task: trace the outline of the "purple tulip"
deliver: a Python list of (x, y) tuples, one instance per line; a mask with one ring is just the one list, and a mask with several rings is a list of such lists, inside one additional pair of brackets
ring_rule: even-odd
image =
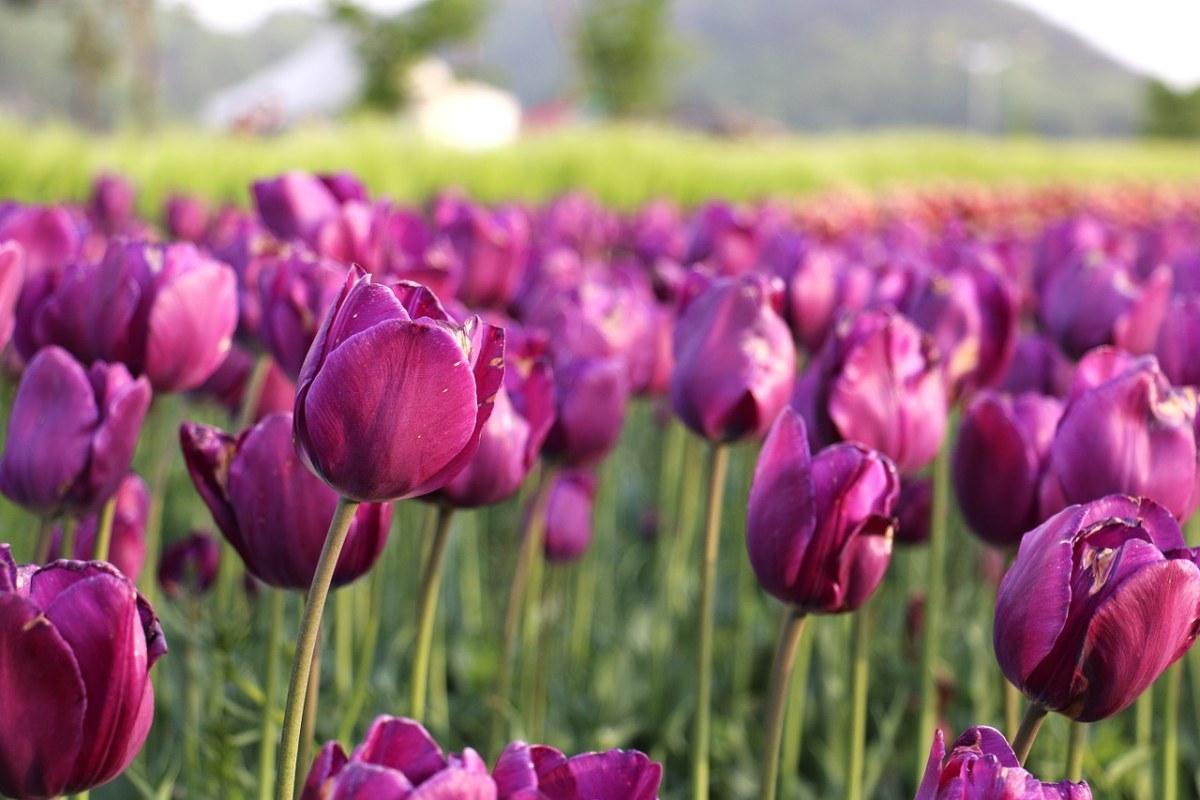
[[(241, 413), (246, 391), (255, 366), (255, 357), (235, 344), (221, 365), (208, 379), (195, 390), (196, 395), (214, 400), (235, 418)], [(294, 406), (295, 384), (282, 370), (273, 359), (267, 368), (267, 373), (252, 415), (252, 422), (259, 422), (270, 414), (278, 412), (291, 412)]]
[(265, 226), (283, 241), (299, 240), (312, 244), (321, 225), (327, 220), (338, 214), (341, 204), (335, 195), (321, 179), (308, 173), (293, 171), (274, 178), (256, 181), (252, 185), (252, 191), (259, 216)]
[(976, 396), (964, 412), (952, 459), (952, 481), (960, 510), (970, 529), (986, 542), (998, 548), (1011, 548), (1018, 544), (1022, 536), (1046, 518), (1040, 506), (1041, 488), (1048, 464), (1056, 427), (1062, 414), (1063, 405), (1059, 399), (1026, 393), (1017, 397), (986, 391)]
[(344, 282), (344, 270), (327, 259), (318, 259), (294, 250), (289, 256), (261, 259), (258, 274), (261, 315), (258, 332), (259, 337), (286, 374), (294, 381), (299, 375), (305, 358), (328, 310), (337, 298)]
[(592, 539), (592, 514), (596, 491), (596, 480), (593, 474), (585, 470), (568, 470), (557, 475), (549, 491), (544, 510), (544, 554), (547, 561), (561, 563), (575, 561), (585, 553)]
[(20, 314), (29, 330), (29, 342), (18, 341), (28, 358), (34, 349), (50, 344), (58, 344), (82, 360), (122, 361), (135, 374), (146, 374), (156, 391), (179, 391), (195, 388), (214, 372), (228, 353), (237, 319), (236, 276), (228, 266), (203, 255), (192, 244), (155, 245), (118, 239), (111, 242), (100, 264), (75, 263), (56, 282), (43, 275), (32, 295), (22, 299)]
[(173, 194), (166, 199), (163, 209), (163, 221), (166, 232), (173, 239), (188, 241), (198, 244), (204, 243), (207, 237), (211, 215), (210, 209), (203, 200), (189, 195)]
[[(387, 286), (371, 283), (371, 277), (355, 266), (322, 325), (301, 371), (295, 403), (295, 438), (297, 451), (305, 464), (341, 495), (357, 501), (378, 501), (417, 496), (440, 488), (461, 471), (473, 456), (504, 376), (504, 331), (473, 317), (460, 326), (452, 322), (436, 301), (420, 301), (410, 285)], [(411, 312), (420, 304), (422, 315)]]
[(897, 525), (894, 538), (897, 545), (919, 545), (928, 541), (931, 531), (930, 526), (932, 506), (932, 481), (927, 478), (904, 478), (902, 482), (895, 510)]
[(138, 753), (151, 727), (155, 698), (148, 670), (168, 650), (153, 610), (128, 579), (106, 562), (58, 561), (37, 570), (16, 566), (6, 544), (0, 551), (0, 705), (4, 710), (0, 733), (0, 794), (17, 799), (55, 797), (84, 791), (107, 782), (122, 772)]
[(348, 758), (337, 741), (323, 746), (307, 778), (300, 800), (442, 800), (656, 800), (663, 769), (640, 752), (613, 750), (567, 757), (552, 747), (513, 742), (503, 751), (490, 775), (481, 757), (469, 747), (460, 755), (447, 755), (416, 720), (384, 716), (376, 718), (361, 743)]
[(1041, 782), (1019, 764), (1012, 748), (998, 730), (984, 726), (976, 726), (967, 730), (956, 742), (947, 762), (942, 730), (936, 731), (925, 773), (914, 800), (1092, 800), (1092, 793), (1086, 782), (1074, 783), (1067, 781), (1052, 784)]
[(91, 197), (88, 206), (89, 215), (99, 230), (110, 236), (126, 230), (128, 225), (135, 220), (137, 193), (132, 184), (122, 177), (110, 174), (102, 174), (93, 181)]
[(821, 447), (839, 441), (857, 441), (888, 456), (905, 475), (914, 473), (933, 459), (941, 446), (946, 431), (947, 401), (944, 376), (930, 339), (904, 316), (888, 311), (870, 311), (844, 317), (812, 365), (796, 385), (793, 405), (805, 419), (814, 446)]
[(1152, 356), (1135, 360), (1122, 370), (1119, 357), (1112, 377), (1076, 394), (1066, 406), (1052, 443), (1048, 479), (1065, 504), (1087, 502), (1115, 492), (1150, 498), (1167, 507), (1180, 520), (1186, 519), (1200, 503), (1195, 396), (1171, 387)]
[(1200, 296), (1194, 295), (1186, 298), (1173, 298), (1168, 308), (1153, 351), (1157, 358), (1163, 371), (1174, 386), (1200, 386)]
[[(115, 494), (115, 503), (108, 560), (133, 582), (138, 582), (144, 565), (146, 554), (145, 530), (149, 507), (149, 493), (145, 482), (135, 473), (129, 473), (121, 483)], [(64, 557), (90, 561), (95, 549), (95, 539), (98, 528), (100, 513), (92, 513), (80, 519), (77, 527), (74, 551)], [(55, 531), (48, 560), (53, 561), (61, 557), (61, 529)]]
[(335, 198), (338, 202), (343, 204), (354, 201), (369, 202), (369, 194), (364, 184), (351, 172), (343, 170), (333, 173), (324, 173), (316, 176)]
[(997, 386), (999, 390), (1015, 395), (1028, 392), (1059, 397), (1066, 395), (1071, 382), (1072, 364), (1052, 340), (1044, 336), (1036, 334), (1025, 334), (1018, 336), (1014, 355), (1006, 373)]
[(16, 306), (24, 283), (25, 267), (24, 250), (20, 244), (14, 241), (0, 243), (0, 350), (7, 345), (13, 334), (15, 323)]
[(901, 484), (895, 468), (888, 458), (854, 443), (837, 444), (811, 456), (803, 419), (788, 407), (780, 415), (767, 438), (757, 462), (749, 498), (746, 526), (746, 543), (750, 561), (761, 586), (780, 601), (811, 613), (837, 613), (853, 611), (866, 602), (882, 580), (891, 556), (896, 520), (892, 517)]
[(529, 257), (531, 233), (529, 220), (517, 206), (509, 206), (491, 210), (465, 199), (452, 196), (442, 196), (435, 201), (433, 211), (434, 224), (448, 239), (461, 260), (462, 278), (457, 295), (467, 306), (503, 309), (512, 300)]
[(164, 595), (171, 598), (187, 595), (198, 597), (207, 593), (215, 583), (220, 564), (221, 548), (219, 542), (208, 532), (198, 531), (177, 540), (166, 548), (159, 563), (157, 576)]
[(116, 492), (129, 470), (139, 431), (150, 402), (151, 390), (145, 378), (133, 379), (123, 365), (97, 362), (88, 371), (61, 348), (50, 347), (38, 352), (24, 373), (13, 404), (4, 454), (0, 462), (0, 490), (12, 501), (37, 514), (48, 517), (96, 510)]
[(554, 369), (555, 393), (555, 419), (544, 444), (544, 451), (547, 456), (569, 466), (579, 467), (594, 464), (603, 459), (617, 443), (623, 427), (630, 394), (627, 370), (623, 361), (617, 357), (577, 359), (557, 364)]
[(436, 493), (439, 499), (456, 508), (471, 508), (497, 503), (515, 494), (531, 470), (554, 421), (554, 382), (548, 361), (533, 349), (523, 354), (515, 352), (513, 338), (506, 340), (506, 362), (504, 384), (497, 393), (491, 415), (482, 430), (477, 452), (460, 472)]
[[(222, 534), (239, 553), (252, 575), (275, 587), (305, 592), (311, 583), (339, 497), (301, 465), (293, 448), (291, 415), (272, 414), (257, 425), (236, 437), (214, 427), (186, 422), (181, 425), (180, 438), (189, 474)], [(378, 558), (386, 542), (391, 518), (391, 504), (363, 503), (357, 511), (335, 569), (332, 586), (346, 585), (366, 573)]]
[(1188, 550), (1178, 524), (1165, 507), (1145, 498), (1112, 495), (1086, 504), (1069, 506), (1023, 537), (1015, 562), (1000, 584), (995, 610), (994, 645), (1002, 673), (1033, 702), (1083, 723), (1103, 719), (1126, 708), (1193, 644), (1200, 623), (1200, 570), (1194, 562), (1197, 553)]
[(673, 409), (689, 429), (712, 442), (725, 442), (764, 435), (790, 397), (795, 375), (795, 349), (789, 329), (775, 309), (782, 300), (782, 283), (757, 277), (718, 280), (709, 284), (697, 274), (690, 289), (694, 294), (681, 308), (674, 335), (675, 367), (671, 377), (670, 395)]
[(21, 245), (25, 253), (25, 272), (27, 280), (43, 273), (59, 271), (80, 256), (84, 238), (84, 231), (68, 210), (58, 206), (46, 207), (29, 206), (20, 208), (0, 219), (0, 242), (14, 240)]

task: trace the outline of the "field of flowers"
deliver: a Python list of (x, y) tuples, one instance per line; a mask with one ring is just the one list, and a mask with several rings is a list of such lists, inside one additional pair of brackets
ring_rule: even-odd
[(272, 142), (167, 135), (142, 146), (120, 137), (90, 143), (68, 130), (0, 128), (0, 330), (8, 347), (0, 398), (6, 425), (0, 468), (0, 627), (0, 795), (12, 797), (289, 798), (446, 798), (605, 800), (697, 798), (1181, 798), (1200, 792), (1200, 661), (1189, 651), (1200, 622), (1200, 535), (1189, 520), (1199, 504), (1200, 164), (1182, 148), (907, 139), (723, 144), (647, 131), (537, 140), (507, 153), (467, 157), (402, 146), (366, 125), (348, 150), (323, 129)]

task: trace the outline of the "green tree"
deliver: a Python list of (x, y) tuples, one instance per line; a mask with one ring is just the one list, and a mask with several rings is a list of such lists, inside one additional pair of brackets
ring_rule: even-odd
[(485, 16), (486, 0), (431, 0), (403, 14), (389, 18), (377, 16), (349, 0), (336, 0), (332, 4), (335, 18), (347, 24), (354, 32), (366, 72), (363, 102), (367, 107), (389, 111), (402, 107), (407, 100), (405, 81), (409, 68), (424, 56), (439, 47), (471, 37), (479, 28)]
[(581, 12), (577, 29), (577, 46), (580, 68), (586, 89), (610, 114), (620, 117), (632, 116), (657, 110), (663, 98), (664, 73), (670, 51), (666, 30), (670, 0), (587, 0)]
[(1143, 133), (1148, 136), (1162, 138), (1200, 138), (1200, 87), (1187, 91), (1177, 91), (1157, 80), (1152, 80), (1147, 83), (1144, 99)]

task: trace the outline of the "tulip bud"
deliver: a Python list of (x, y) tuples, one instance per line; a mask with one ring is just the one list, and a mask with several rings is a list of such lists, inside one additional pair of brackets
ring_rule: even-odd
[(944, 439), (948, 411), (944, 377), (931, 341), (903, 316), (890, 311), (871, 311), (844, 317), (806, 374), (798, 381), (792, 403), (805, 420), (815, 446), (824, 446), (839, 441), (857, 441), (890, 457), (903, 474), (913, 474), (934, 458)]
[(556, 417), (543, 446), (546, 455), (570, 466), (586, 466), (602, 460), (617, 443), (624, 423), (630, 392), (627, 369), (619, 358), (582, 358), (558, 363), (554, 369)]
[(670, 393), (673, 410), (693, 432), (715, 443), (764, 435), (789, 399), (795, 375), (795, 350), (790, 331), (774, 307), (782, 302), (782, 284), (776, 279), (749, 278), (720, 280), (705, 286), (706, 280), (696, 275), (691, 288), (695, 295), (681, 309), (674, 335), (675, 366), (671, 378)]
[(964, 413), (952, 458), (952, 480), (959, 507), (970, 529), (989, 544), (1002, 549), (1016, 546), (1023, 535), (1044, 520), (1039, 498), (1057, 425), (1062, 412), (1062, 402), (1054, 398), (1025, 393), (1017, 397), (986, 391), (976, 396)]
[(1053, 784), (1040, 782), (1020, 765), (1012, 748), (998, 730), (984, 726), (976, 726), (967, 730), (956, 742), (947, 761), (942, 730), (937, 730), (924, 776), (914, 800), (1015, 800), (1027, 798), (1039, 800), (1092, 800), (1092, 794), (1088, 784), (1065, 781)]
[(299, 240), (312, 243), (321, 224), (338, 213), (341, 204), (327, 185), (315, 176), (294, 170), (272, 179), (263, 179), (253, 183), (252, 190), (260, 219), (269, 230), (284, 241)]
[(16, 241), (0, 242), (0, 350), (6, 346), (13, 335), (17, 302), (24, 283), (25, 265), (24, 249)]
[(547, 562), (569, 562), (580, 558), (586, 551), (592, 539), (592, 519), (596, 488), (596, 479), (590, 472), (579, 470), (572, 470), (559, 474), (550, 488), (544, 511), (544, 551)]
[(1112, 716), (1130, 705), (1157, 677), (1192, 645), (1200, 625), (1200, 572), (1176, 522), (1167, 509), (1149, 499), (1112, 495), (1080, 506), (1069, 506), (1023, 537), (1017, 557), (1000, 585), (995, 610), (994, 643), (997, 660), (1004, 675), (1033, 702), (1078, 721), (1089, 722)]
[(181, 194), (173, 194), (166, 199), (163, 209), (163, 221), (167, 233), (171, 238), (200, 244), (204, 243), (208, 232), (211, 213), (209, 207), (199, 198)]
[(1121, 369), (1119, 360), (1108, 379), (1103, 371), (1095, 376), (1096, 385), (1079, 391), (1067, 404), (1052, 444), (1048, 477), (1060, 493), (1064, 503), (1084, 503), (1116, 492), (1152, 498), (1181, 520), (1188, 518), (1200, 502), (1195, 395), (1172, 388), (1152, 357), (1144, 357)]
[(124, 230), (127, 224), (133, 221), (136, 211), (135, 206), (137, 193), (132, 184), (123, 178), (110, 174), (102, 174), (93, 181), (92, 193), (88, 206), (88, 213), (99, 229), (107, 235), (113, 235)]
[(28, 280), (43, 273), (60, 271), (80, 255), (86, 227), (75, 220), (66, 208), (59, 206), (44, 207), (29, 206), (19, 208), (0, 220), (0, 243), (10, 239), (20, 244), (26, 254), (25, 273)]
[(153, 610), (128, 579), (106, 562), (58, 561), (35, 571), (15, 565), (7, 544), (0, 549), (0, 706), (5, 710), (0, 723), (0, 794), (16, 799), (53, 797), (81, 792), (110, 781), (123, 771), (138, 753), (151, 727), (155, 698), (148, 671), (168, 649)]
[(460, 472), (477, 450), (482, 427), (491, 413), (494, 397), (504, 379), (504, 331), (474, 318), (458, 326), (435, 304), (424, 309), (435, 317), (411, 315), (395, 289), (376, 284), (361, 269), (353, 268), (336, 302), (324, 320), (301, 371), (295, 403), (294, 432), (297, 452), (306, 465), (342, 496), (359, 501), (380, 501), (421, 495), (442, 487)]
[(344, 281), (343, 270), (330, 261), (316, 259), (295, 250), (290, 256), (267, 258), (260, 260), (258, 275), (261, 315), (258, 331), (259, 338), (286, 374), (293, 380), (297, 378), (326, 313), (336, 300)]
[[(109, 555), (106, 560), (115, 566), (135, 584), (140, 578), (146, 555), (145, 529), (149, 508), (149, 493), (145, 482), (135, 473), (129, 473), (116, 491)], [(90, 561), (95, 550), (95, 540), (102, 511), (82, 517), (79, 521), (73, 553), (61, 555), (62, 540), (62, 529), (56, 530), (48, 561), (63, 557)]]
[(1186, 298), (1175, 298), (1168, 308), (1154, 350), (1164, 374), (1177, 386), (1200, 386), (1200, 295)]
[(123, 365), (97, 362), (88, 371), (60, 347), (47, 347), (38, 353), (23, 374), (12, 408), (4, 454), (0, 462), (0, 489), (11, 501), (45, 517), (96, 510), (111, 496), (128, 473), (140, 428), (150, 402), (151, 390), (145, 378), (133, 379)]
[(895, 511), (897, 519), (897, 527), (895, 531), (895, 543), (902, 545), (919, 545), (928, 541), (930, 534), (930, 524), (932, 505), (932, 481), (926, 478), (904, 478), (901, 483), (901, 487)]
[(899, 477), (890, 459), (854, 443), (836, 444), (811, 457), (803, 420), (791, 409), (785, 409), (771, 429), (758, 459), (749, 498), (746, 527), (747, 552), (760, 585), (777, 599), (810, 613), (841, 613), (855, 610), (864, 604), (880, 583), (890, 560), (896, 522), (892, 515), (899, 493)]
[(206, 594), (215, 582), (219, 568), (221, 551), (220, 544), (212, 535), (202, 531), (197, 531), (174, 542), (166, 548), (159, 563), (157, 576), (164, 595), (172, 599), (187, 594), (198, 597)]
[[(292, 444), (292, 419), (288, 413), (271, 415), (236, 438), (214, 427), (184, 422), (179, 431), (188, 473), (222, 533), (239, 554), (254, 576), (277, 588), (304, 591), (310, 586), (339, 497), (299, 463)], [(332, 586), (344, 585), (367, 573), (386, 544), (391, 515), (391, 504), (363, 503), (358, 509), (334, 572)]]
[(1060, 397), (1066, 394), (1070, 385), (1073, 368), (1072, 364), (1052, 340), (1042, 335), (1026, 334), (1018, 337), (1014, 356), (1005, 375), (998, 385), (998, 390), (1014, 395), (1029, 392), (1045, 395)]
[(529, 220), (521, 210), (514, 206), (491, 210), (464, 199), (443, 195), (435, 201), (433, 211), (434, 224), (448, 239), (461, 260), (462, 268), (462, 281), (458, 289), (459, 299), (468, 306), (504, 309), (512, 299), (529, 257), (531, 232)]

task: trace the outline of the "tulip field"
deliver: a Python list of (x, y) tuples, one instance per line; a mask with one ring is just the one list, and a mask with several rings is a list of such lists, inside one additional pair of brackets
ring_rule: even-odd
[(147, 143), (0, 127), (0, 341), (5, 353), (0, 383), (0, 797), (305, 800), (694, 800), (824, 798), (899, 800), (1180, 800), (1200, 790), (1200, 516), (1200, 165), (1187, 150), (1168, 146), (965, 141), (928, 135), (719, 143), (646, 129), (535, 138), (510, 151), (470, 157), (399, 145), (374, 125), (359, 123), (350, 147), (320, 128), (265, 142), (169, 133)]

